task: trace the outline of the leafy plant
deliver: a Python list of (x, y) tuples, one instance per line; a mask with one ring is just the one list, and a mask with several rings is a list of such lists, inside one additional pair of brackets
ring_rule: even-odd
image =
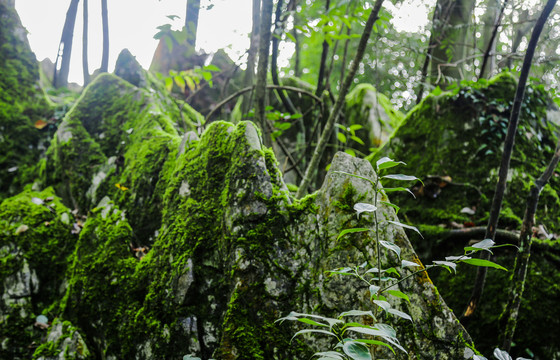
[[(357, 203), (353, 206), (358, 216), (373, 216), (371, 227), (346, 228), (338, 235), (337, 240), (349, 234), (360, 232), (373, 232), (377, 254), (377, 267), (367, 268), (367, 262), (355, 267), (344, 267), (328, 271), (330, 275), (352, 276), (367, 284), (374, 310), (352, 310), (343, 312), (334, 318), (311, 314), (292, 312), (278, 321), (296, 321), (311, 326), (295, 333), (294, 337), (311, 333), (332, 336), (337, 340), (334, 350), (314, 353), (314, 357), (324, 360), (337, 360), (346, 359), (363, 360), (372, 359), (371, 351), (380, 346), (388, 348), (396, 355), (396, 349), (406, 353), (406, 349), (399, 343), (396, 330), (392, 326), (379, 321), (377, 316), (381, 313), (412, 321), (412, 316), (393, 307), (387, 299), (391, 297), (410, 302), (409, 296), (396, 288), (402, 282), (434, 267), (442, 267), (454, 273), (459, 262), (481, 267), (490, 267), (502, 270), (507, 270), (500, 265), (490, 261), (471, 257), (476, 253), (482, 251), (492, 252), (491, 249), (509, 245), (496, 245), (490, 238), (470, 246), (465, 247), (463, 255), (446, 257), (445, 260), (435, 261), (430, 265), (424, 266), (418, 263), (401, 259), (401, 248), (392, 241), (380, 239), (379, 222), (377, 211), (379, 204), (384, 204), (398, 211), (399, 207), (387, 201), (380, 200), (379, 195), (394, 191), (411, 191), (406, 187), (383, 188), (380, 184), (380, 179), (388, 179), (400, 181), (422, 181), (414, 176), (399, 174), (389, 174), (382, 176), (376, 176), (374, 180), (358, 175), (338, 171), (336, 172), (368, 181), (374, 189), (374, 204), (364, 203)], [(400, 260), (400, 266), (382, 269), (380, 255), (383, 248), (395, 254)], [(385, 157), (376, 162), (376, 174), (405, 163)], [(416, 227), (388, 219), (386, 223), (395, 225), (420, 233)], [(400, 274), (404, 268), (420, 268), (404, 276)], [(364, 324), (353, 319), (357, 317), (367, 319), (369, 324)]]

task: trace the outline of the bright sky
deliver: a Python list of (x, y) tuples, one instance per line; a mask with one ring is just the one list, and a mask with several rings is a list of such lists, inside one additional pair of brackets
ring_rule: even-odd
[[(183, 26), (187, 0), (108, 0), (108, 7), (110, 46), (109, 71), (113, 70), (116, 59), (123, 48), (128, 48), (145, 69), (149, 67), (158, 41), (152, 38), (158, 31), (157, 26), (170, 23), (177, 29)], [(251, 30), (251, 0), (202, 0), (199, 22), (197, 47), (210, 53), (224, 47), (233, 60), (237, 61), (250, 45), (248, 35)], [(54, 62), (70, 0), (16, 0), (16, 9), (23, 24), (29, 32), (28, 37), (32, 49), (40, 61), (47, 57)], [(400, 31), (420, 31), (428, 21), (428, 11), (436, 0), (404, 0), (396, 7), (388, 1), (386, 7), (394, 14), (393, 25)], [(100, 66), (102, 49), (101, 0), (89, 0), (89, 35), (88, 58), (90, 74)], [(82, 55), (82, 2), (80, 2), (75, 28), (69, 79), (71, 82), (82, 83), (83, 79), (81, 60)], [(167, 15), (177, 15), (182, 18), (172, 22)], [(213, 7), (205, 9), (211, 3)]]
[[(123, 48), (128, 48), (144, 68), (148, 68), (158, 41), (152, 38), (158, 31), (157, 26), (170, 23), (177, 29), (183, 25), (186, 8), (186, 0), (108, 0), (108, 7), (110, 46), (109, 71), (113, 70), (116, 59)], [(251, 29), (251, 0), (202, 0), (203, 9), (211, 2), (214, 6), (209, 10), (201, 10), (199, 17), (198, 40), (197, 47), (209, 52), (235, 44), (228, 52), (235, 61), (249, 46), (248, 34)], [(28, 37), (32, 49), (40, 61), (47, 57), (54, 62), (70, 0), (49, 1), (45, 0), (16, 0), (16, 9), (23, 24), (29, 32)], [(89, 0), (89, 15), (88, 58), (90, 73), (100, 66), (102, 49), (101, 0)], [(69, 79), (72, 82), (83, 83), (81, 59), (82, 55), (82, 2), (80, 2), (75, 28)], [(165, 16), (177, 15), (182, 18), (173, 22)]]

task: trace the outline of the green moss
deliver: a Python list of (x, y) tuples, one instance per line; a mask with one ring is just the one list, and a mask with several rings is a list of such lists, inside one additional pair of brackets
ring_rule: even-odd
[(47, 129), (39, 130), (34, 125), (37, 120), (48, 120), (52, 114), (52, 109), (48, 104), (42, 91), (38, 88), (39, 80), (38, 67), (34, 56), (25, 37), (25, 31), (21, 24), (15, 9), (6, 3), (1, 3), (0, 8), (1, 17), (0, 22), (0, 201), (8, 196), (13, 195), (22, 189), (24, 185), (32, 180), (34, 176), (33, 167), (39, 158), (45, 143), (49, 135)]

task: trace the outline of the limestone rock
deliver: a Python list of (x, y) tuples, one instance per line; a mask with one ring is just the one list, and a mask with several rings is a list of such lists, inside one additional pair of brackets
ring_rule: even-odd
[(132, 55), (128, 49), (123, 49), (119, 55), (116, 62), (115, 69), (115, 75), (119, 76), (133, 85), (139, 87), (145, 87), (147, 84), (145, 71), (144, 70), (137, 61), (135, 57)]

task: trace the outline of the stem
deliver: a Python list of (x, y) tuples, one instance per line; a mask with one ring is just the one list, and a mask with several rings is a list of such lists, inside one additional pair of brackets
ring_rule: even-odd
[(495, 46), (495, 42), (498, 30), (499, 26), (500, 27), (504, 12), (508, 2), (508, 0), (504, 0), (501, 7), (500, 12), (494, 24), (493, 30), (486, 50), (484, 54), (483, 62), (482, 63), (479, 74), (479, 80), (485, 76), (485, 72), (488, 61), (490, 54)]
[[(378, 280), (380, 288), (382, 283), (381, 278), (381, 261), (380, 259), (381, 253), (380, 254), (381, 249), (379, 239), (379, 226), (377, 214), (377, 209), (374, 212), (375, 229), (376, 239), (377, 254)], [(374, 188), (375, 194), (374, 199), (374, 203), (377, 208), (379, 178), (379, 174), (376, 174), (376, 180)]]

